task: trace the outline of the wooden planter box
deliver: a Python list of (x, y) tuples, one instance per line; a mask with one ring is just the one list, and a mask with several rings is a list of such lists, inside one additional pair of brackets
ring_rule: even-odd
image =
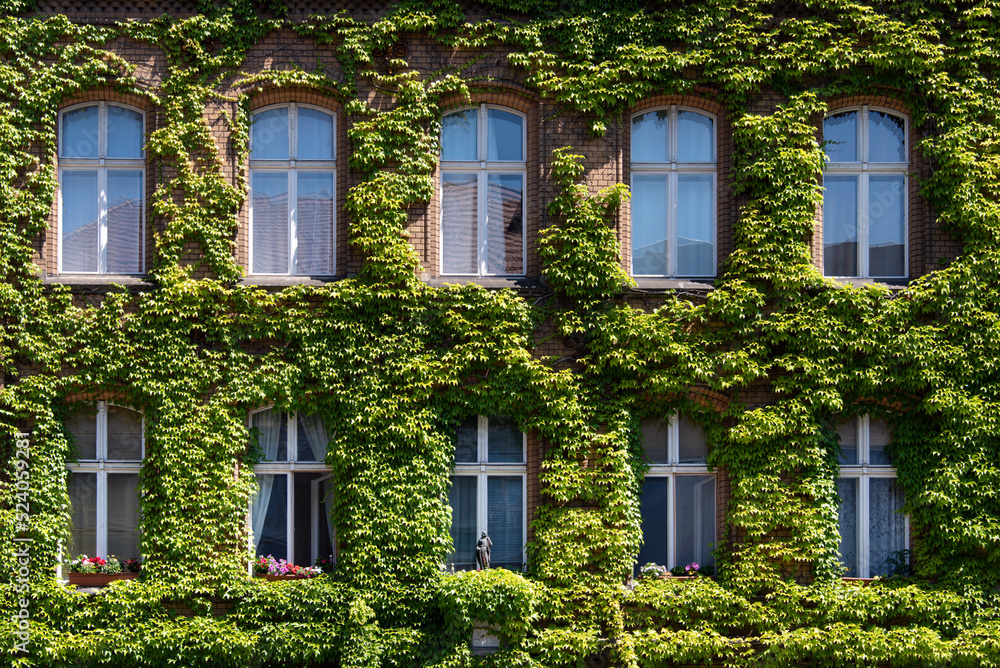
[(103, 587), (116, 580), (129, 580), (137, 578), (141, 573), (135, 572), (124, 572), (116, 574), (95, 574), (73, 573), (68, 573), (68, 580), (69, 584), (87, 587)]
[(859, 578), (845, 577), (841, 579), (848, 584), (857, 584), (861, 586), (867, 586), (873, 582), (877, 578)]
[(301, 576), (285, 574), (286, 575), (259, 574), (255, 574), (255, 578), (263, 578), (269, 581), (301, 580), (310, 579), (310, 578), (301, 577)]

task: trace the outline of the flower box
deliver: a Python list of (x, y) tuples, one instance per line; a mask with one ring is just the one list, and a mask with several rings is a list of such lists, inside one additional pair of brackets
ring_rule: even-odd
[(68, 573), (68, 580), (69, 584), (87, 587), (103, 587), (116, 580), (128, 580), (137, 578), (141, 573), (136, 572), (125, 572), (114, 574), (88, 573)]
[(255, 577), (259, 578), (263, 578), (269, 581), (300, 580), (307, 579), (309, 578), (296, 575), (288, 574), (255, 574)]
[(865, 578), (845, 577), (841, 579), (848, 584), (858, 584), (861, 586), (868, 586), (878, 578)]

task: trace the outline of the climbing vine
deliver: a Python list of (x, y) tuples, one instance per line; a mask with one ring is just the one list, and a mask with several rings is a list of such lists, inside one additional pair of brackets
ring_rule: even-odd
[[(771, 3), (725, 0), (652, 7), (632, 1), (487, 0), (487, 16), (471, 23), (459, 2), (407, 0), (371, 23), (340, 14), (291, 23), (281, 0), (199, 1), (199, 16), (90, 25), (31, 15), (34, 2), (16, 1), (0, 20), (0, 370), (0, 556), (9, 565), (30, 538), (30, 653), (14, 652), (21, 589), (14, 570), (0, 576), (0, 636), (14, 666), (102, 665), (579, 666), (588, 661), (620, 666), (710, 665), (1000, 665), (1000, 628), (995, 589), (1000, 580), (1000, 123), (1000, 3), (803, 1), (777, 9)], [(407, 229), (410, 210), (432, 200), (442, 106), (492, 83), (473, 63), (426, 71), (404, 56), (375, 61), (404, 35), (426, 36), (444, 51), (498, 54), (535, 98), (585, 122), (593, 138), (616, 132), (636, 104), (654, 95), (704, 95), (723, 107), (732, 127), (733, 165), (727, 181), (739, 203), (732, 250), (708, 295), (665, 294), (638, 300), (621, 262), (613, 216), (629, 195), (623, 183), (592, 194), (576, 146), (543, 157), (557, 192), (537, 242), (545, 293), (529, 301), (515, 291), (425, 284)], [(262, 88), (295, 86), (331, 96), (349, 120), (350, 168), (356, 176), (341, 217), (363, 262), (357, 277), (271, 292), (241, 283), (233, 242), (247, 191), (241, 174), (229, 175), (204, 109), (219, 107), (236, 165), (247, 158), (251, 99)], [(961, 253), (903, 289), (839, 284), (823, 277), (810, 262), (824, 153), (816, 131), (830, 99), (875, 91), (907, 104), (930, 175), (913, 183), (943, 229), (961, 244)], [(160, 117), (144, 148), (157, 184), (147, 208), (157, 223), (149, 289), (111, 288), (96, 302), (40, 280), (35, 262), (59, 183), (55, 172), (57, 112), (72, 96), (103, 87), (148, 100)], [(65, 417), (107, 396), (144, 412), (148, 445), (142, 471), (144, 576), (87, 599), (53, 581), (52, 572), (69, 521), (66, 464), (76, 455)], [(247, 578), (247, 511), (259, 452), (245, 415), (268, 405), (323, 417), (331, 436), (326, 458), (334, 478), (338, 570), (307, 582), (267, 585)], [(441, 573), (450, 545), (447, 496), (455, 427), (478, 414), (510, 416), (545, 445), (527, 572)], [(716, 580), (643, 582), (626, 590), (642, 537), (639, 508), (643, 471), (640, 421), (683, 410), (705, 429), (712, 447), (709, 462), (727, 475), (729, 494)], [(893, 426), (892, 455), (913, 529), (916, 578), (861, 588), (840, 583), (836, 488), (839, 420), (866, 413)], [(339, 68), (244, 71), (251, 47), (282, 28), (333, 51)], [(161, 49), (167, 66), (161, 83), (150, 88), (115, 49), (122, 39)], [(16, 441), (30, 432), (30, 530), (17, 526)], [(472, 657), (467, 640), (477, 623), (493, 625), (505, 646), (490, 658)], [(550, 358), (535, 351), (550, 338), (573, 342), (571, 355)], [(234, 606), (224, 617), (211, 615), (212, 598)], [(762, 407), (751, 400), (763, 391), (774, 398)], [(725, 397), (720, 410), (699, 397)]]

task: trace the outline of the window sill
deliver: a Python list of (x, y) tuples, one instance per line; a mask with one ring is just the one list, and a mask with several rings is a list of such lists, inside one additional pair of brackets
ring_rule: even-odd
[(424, 281), (431, 287), (444, 287), (448, 285), (455, 285), (459, 286), (473, 284), (489, 289), (508, 289), (531, 290), (541, 290), (545, 288), (539, 279), (523, 277), (485, 277), (463, 276), (440, 276), (436, 278), (425, 278)]
[(640, 277), (634, 279), (637, 286), (631, 290), (638, 292), (658, 292), (681, 291), (691, 291), (707, 293), (714, 290), (715, 278), (662, 278)]
[(271, 288), (279, 288), (302, 285), (309, 286), (322, 286), (332, 282), (343, 280), (346, 276), (329, 276), (323, 277), (301, 276), (271, 275), (250, 275), (237, 281), (237, 285)]
[(43, 282), (45, 286), (65, 285), (79, 291), (104, 293), (114, 291), (119, 287), (123, 287), (140, 290), (152, 290), (156, 285), (143, 275), (97, 274), (65, 274), (48, 276), (44, 278)]
[(824, 279), (835, 283), (839, 285), (849, 285), (855, 287), (861, 287), (869, 285), (876, 285), (881, 286), (893, 291), (907, 289), (910, 279), (904, 278), (879, 279), (873, 278), (840, 277), (830, 276), (824, 276)]

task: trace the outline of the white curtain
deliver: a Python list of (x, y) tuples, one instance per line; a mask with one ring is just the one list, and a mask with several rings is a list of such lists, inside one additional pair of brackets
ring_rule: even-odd
[[(259, 431), (259, 440), (264, 456), (264, 461), (274, 461), (277, 455), (280, 440), (282, 421), (286, 418), (282, 413), (273, 409), (269, 409), (255, 414), (252, 419), (252, 423)], [(259, 544), (262, 535), (274, 481), (274, 475), (257, 475), (258, 492), (252, 505), (252, 528), (255, 550)]]
[[(298, 419), (303, 432), (305, 433), (307, 442), (315, 461), (322, 462), (325, 460), (329, 438), (322, 417), (319, 415), (303, 416), (299, 414)], [(299, 448), (301, 453), (303, 444), (299, 443)], [(302, 459), (301, 454), (298, 458)]]

